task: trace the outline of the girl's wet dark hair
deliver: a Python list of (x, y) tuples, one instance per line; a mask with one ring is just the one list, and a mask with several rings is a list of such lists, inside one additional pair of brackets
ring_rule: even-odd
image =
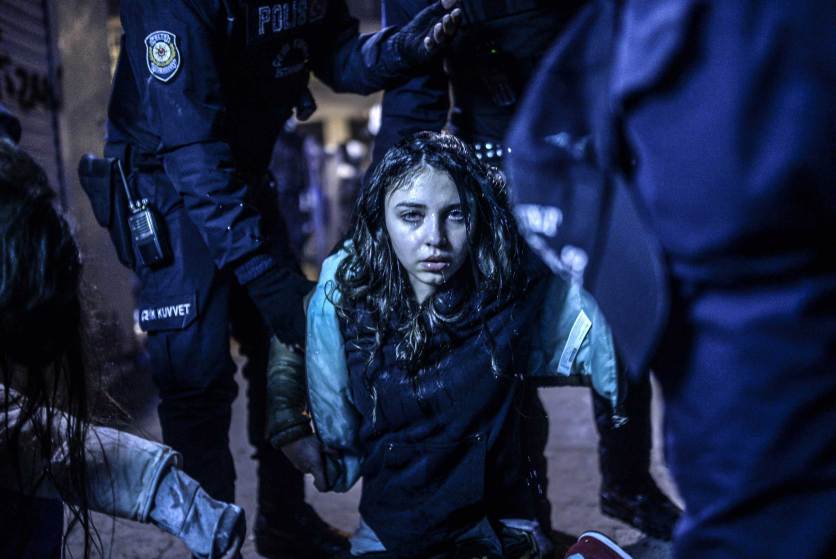
[(415, 368), (419, 366), (425, 345), (432, 332), (442, 324), (452, 324), (461, 317), (462, 307), (445, 305), (437, 294), (419, 306), (412, 292), (406, 274), (393, 251), (385, 225), (385, 199), (392, 191), (409, 186), (417, 175), (428, 167), (447, 173), (457, 188), (462, 204), (469, 247), (468, 263), (460, 273), (469, 290), (493, 299), (513, 296), (523, 287), (522, 244), (510, 206), (504, 177), (498, 169), (482, 163), (465, 143), (451, 135), (422, 131), (402, 141), (386, 153), (361, 191), (356, 202), (349, 236), (352, 242), (347, 255), (337, 269), (335, 279), (341, 298), (335, 302), (340, 318), (345, 321), (356, 321), (358, 311), (368, 313), (371, 319), (368, 330), (376, 342), (369, 349), (371, 358), (387, 336), (399, 336), (396, 352), (398, 358)]
[[(55, 205), (55, 196), (42, 169), (25, 152), (6, 140), (0, 140), (0, 372), (4, 386), (17, 390), (18, 400), (6, 389), (3, 418), (6, 439), (0, 443), (16, 465), (18, 484), (23, 491), (23, 476), (19, 464), (21, 428), (28, 422), (34, 422), (39, 455), (49, 457), (65, 449), (71, 487), (72, 495), (65, 495), (75, 522), (81, 523), (85, 536), (84, 557), (89, 556), (91, 526), (86, 497), (85, 443), (88, 414), (88, 390), (83, 352), (81, 307), (79, 295), (81, 265), (78, 248), (65, 220)], [(52, 427), (58, 423), (63, 413), (68, 415), (66, 439), (53, 440)], [(13, 404), (20, 406), (20, 414), (10, 426), (9, 410)], [(52, 474), (48, 466), (42, 474), (47, 480)]]

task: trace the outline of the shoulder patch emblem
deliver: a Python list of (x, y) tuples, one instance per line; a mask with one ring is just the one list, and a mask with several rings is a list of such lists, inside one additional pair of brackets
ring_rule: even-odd
[(145, 38), (147, 66), (152, 76), (165, 83), (171, 80), (180, 68), (181, 62), (180, 53), (177, 44), (177, 39), (175, 34), (167, 31), (155, 31)]

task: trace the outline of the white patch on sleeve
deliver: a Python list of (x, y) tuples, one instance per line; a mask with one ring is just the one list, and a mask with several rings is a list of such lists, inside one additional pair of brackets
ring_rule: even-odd
[(591, 327), (592, 322), (582, 309), (578, 315), (572, 327), (568, 338), (562, 352), (558, 367), (558, 372), (562, 374), (567, 374), (571, 373), (572, 366), (583, 342)]

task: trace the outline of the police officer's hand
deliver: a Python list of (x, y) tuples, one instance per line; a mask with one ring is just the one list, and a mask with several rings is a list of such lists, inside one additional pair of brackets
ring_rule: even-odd
[(327, 487), (327, 483), (324, 470), (323, 453), (322, 446), (315, 435), (311, 435), (287, 444), (282, 447), (284, 454), (296, 468), (304, 473), (308, 473), (312, 475), (314, 479), (314, 485), (320, 491), (325, 491)]
[(303, 298), (316, 286), (295, 270), (290, 268), (272, 268), (246, 285), (247, 291), (273, 333), (279, 340), (291, 346), (304, 346), (306, 320), (303, 307)]
[(462, 18), (461, 9), (455, 7), (459, 0), (442, 0), (434, 3), (420, 12), (406, 25), (398, 33), (397, 41), (399, 54), (408, 62), (413, 65), (421, 65), (433, 58), (454, 37)]

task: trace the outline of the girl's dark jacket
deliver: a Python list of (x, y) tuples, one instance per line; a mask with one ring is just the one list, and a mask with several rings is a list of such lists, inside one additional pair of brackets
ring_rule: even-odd
[[(360, 508), (363, 518), (390, 551), (432, 546), (467, 530), (482, 517), (522, 517), (525, 511), (494, 511), (491, 503), (503, 501), (498, 493), (524, 492), (526, 462), (521, 452), (518, 404), (521, 381), (547, 385), (590, 385), (615, 405), (619, 398), (616, 358), (610, 330), (593, 299), (576, 284), (547, 273), (537, 289), (514, 301), (503, 303), (488, 301), (476, 306), (455, 331), (434, 336), (429, 345), (428, 366), (415, 383), (393, 355), (393, 344), (386, 344), (373, 364), (367, 368), (368, 354), (354, 345), (363, 322), (340, 325), (333, 302), (340, 300), (334, 284), (334, 272), (346, 253), (342, 250), (325, 261), (316, 290), (309, 304), (306, 362), (310, 408), (316, 431), (325, 446), (337, 453), (329, 462), (329, 486), (334, 491), (347, 491), (362, 475), (364, 485)], [(280, 369), (289, 365), (289, 356), (276, 341), (272, 352), (269, 379), (281, 378)], [(489, 329), (491, 341), (483, 331), (483, 323)]]

